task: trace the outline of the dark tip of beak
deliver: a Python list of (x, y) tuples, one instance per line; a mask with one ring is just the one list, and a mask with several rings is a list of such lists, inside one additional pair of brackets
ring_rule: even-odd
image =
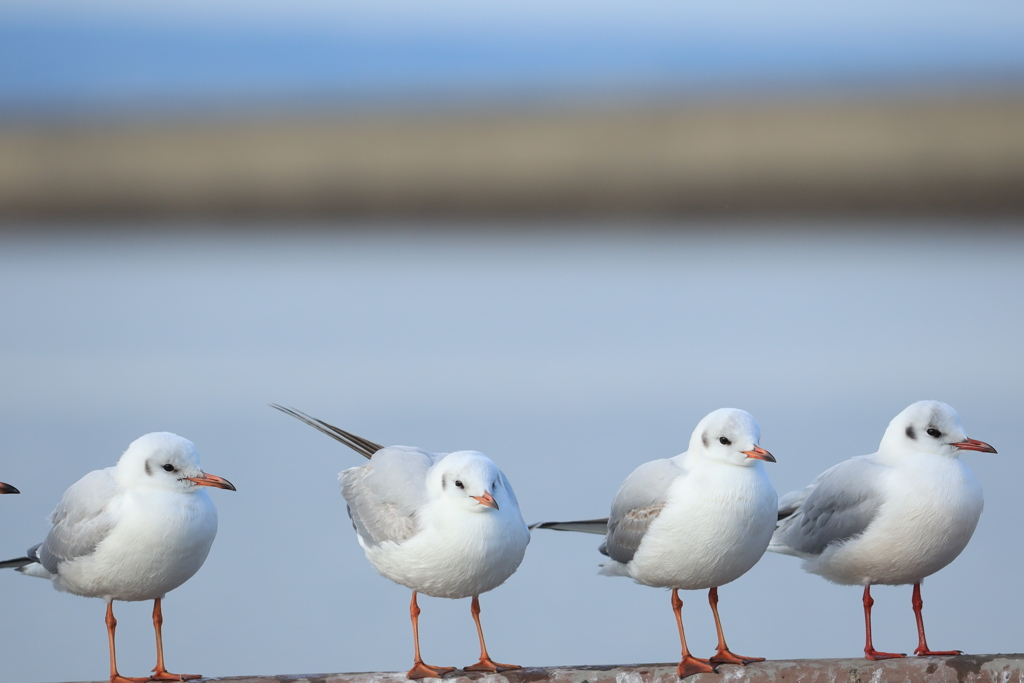
[(950, 444), (962, 450), (969, 450), (990, 453), (997, 453), (996, 449), (988, 443), (974, 439), (969, 438), (964, 441)]
[(774, 463), (777, 462), (775, 457), (769, 452), (759, 446), (755, 446), (752, 450), (743, 452), (748, 458), (752, 458)]
[(17, 488), (9, 484), (4, 483), (0, 482), (0, 494), (19, 494), (20, 492)]
[(220, 476), (204, 473), (196, 477), (188, 477), (189, 480), (201, 486), (209, 486), (234, 491), (238, 491), (233, 484)]
[(498, 510), (499, 508), (497, 503), (489, 492), (485, 492), (482, 496), (471, 496), (475, 499), (482, 505)]

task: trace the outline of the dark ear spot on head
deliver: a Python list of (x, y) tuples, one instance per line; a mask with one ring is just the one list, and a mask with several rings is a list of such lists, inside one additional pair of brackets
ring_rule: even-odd
[(906, 429), (906, 433), (907, 437), (913, 440), (916, 439), (916, 433), (912, 425), (908, 425)]
[(706, 449), (709, 445), (709, 438), (706, 432), (702, 435), (702, 443)]
[(446, 476), (442, 477), (442, 490), (446, 490), (448, 483), (448, 478), (449, 477)]
[(151, 476), (152, 472), (150, 462), (147, 460), (145, 463), (145, 470), (146, 474)]

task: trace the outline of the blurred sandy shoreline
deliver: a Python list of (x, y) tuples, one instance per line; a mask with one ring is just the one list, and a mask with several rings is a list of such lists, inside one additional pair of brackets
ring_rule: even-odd
[(177, 123), (85, 124), (0, 124), (0, 219), (102, 219), (365, 218), (588, 217), (871, 216), (1024, 215), (1024, 95), (1005, 96), (710, 104), (573, 110), (365, 115)]

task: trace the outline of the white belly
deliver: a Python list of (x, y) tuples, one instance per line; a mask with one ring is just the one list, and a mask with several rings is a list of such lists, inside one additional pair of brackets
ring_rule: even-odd
[(528, 530), (517, 512), (489, 511), (460, 515), (456, 525), (439, 520), (402, 544), (386, 543), (377, 547), (364, 546), (366, 556), (382, 575), (413, 590), (433, 597), (462, 598), (481, 594), (499, 586), (513, 574), (521, 563), (530, 538)]
[(627, 574), (640, 583), (653, 586), (686, 589), (702, 589), (720, 586), (737, 579), (755, 565), (764, 553), (773, 533), (777, 516), (777, 495), (760, 467), (741, 468), (724, 466), (709, 472), (692, 473), (676, 482), (670, 493), (670, 502), (652, 523), (631, 562), (626, 565)]
[(53, 581), (57, 589), (80, 595), (127, 601), (151, 600), (160, 597), (184, 583), (198, 571), (208, 555), (217, 531), (217, 511), (205, 491), (185, 494), (147, 491), (144, 500), (129, 491), (122, 501), (122, 519), (92, 553), (61, 564)]

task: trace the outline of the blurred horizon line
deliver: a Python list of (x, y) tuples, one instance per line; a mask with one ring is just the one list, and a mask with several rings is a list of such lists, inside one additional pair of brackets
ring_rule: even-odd
[(998, 91), (982, 95), (946, 94), (879, 98), (735, 99), (712, 102), (504, 108), (298, 116), (108, 121), (97, 120), (58, 125), (45, 121), (0, 124), (0, 221), (177, 220), (481, 220), (745, 218), (873, 217), (894, 218), (976, 216), (1020, 218), (1024, 211), (1024, 93)]

